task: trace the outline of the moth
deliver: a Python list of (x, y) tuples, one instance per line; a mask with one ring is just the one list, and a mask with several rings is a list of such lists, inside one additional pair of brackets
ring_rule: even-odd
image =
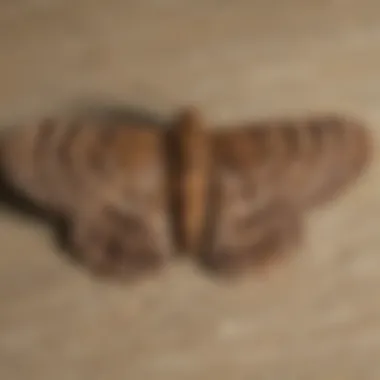
[(71, 223), (69, 238), (72, 249), (93, 272), (107, 276), (127, 278), (148, 273), (163, 267), (180, 252), (220, 274), (239, 274), (283, 256), (302, 242), (306, 214), (314, 208), (334, 199), (358, 178), (371, 161), (371, 139), (367, 128), (358, 121), (334, 114), (260, 120), (217, 128), (210, 128), (198, 109), (190, 107), (180, 111), (168, 124), (166, 128), (158, 128), (148, 123), (119, 121), (115, 122), (74, 120), (66, 121), (47, 119), (37, 124), (3, 131), (1, 137), (1, 168), (7, 181), (18, 191), (41, 207), (54, 211)]

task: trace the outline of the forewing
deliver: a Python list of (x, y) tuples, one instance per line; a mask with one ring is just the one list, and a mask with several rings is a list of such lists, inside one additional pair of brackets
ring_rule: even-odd
[(351, 118), (335, 115), (314, 115), (308, 117), (276, 119), (259, 121), (232, 129), (225, 129), (221, 132), (215, 133), (214, 140), (215, 149), (221, 165), (229, 167), (233, 170), (245, 170), (249, 175), (253, 175), (262, 188), (276, 189), (279, 195), (291, 199), (300, 207), (306, 208), (322, 204), (327, 201), (335, 199), (342, 191), (346, 189), (359, 177), (370, 162), (372, 150), (369, 131), (358, 121)]

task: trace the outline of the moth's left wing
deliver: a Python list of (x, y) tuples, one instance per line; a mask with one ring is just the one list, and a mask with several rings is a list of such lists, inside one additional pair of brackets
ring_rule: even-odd
[(7, 131), (1, 136), (1, 165), (5, 178), (16, 190), (37, 205), (60, 214), (72, 227), (69, 234), (69, 244), (74, 248), (76, 256), (83, 260), (93, 271), (111, 276), (123, 276), (128, 277), (155, 268), (161, 267), (166, 263), (172, 248), (171, 225), (167, 184), (165, 137), (166, 132), (150, 126), (121, 123), (109, 125), (101, 123), (63, 123), (53, 121)]

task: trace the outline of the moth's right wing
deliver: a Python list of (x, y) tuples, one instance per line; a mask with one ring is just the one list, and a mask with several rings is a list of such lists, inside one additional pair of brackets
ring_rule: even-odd
[(334, 198), (358, 177), (370, 161), (371, 152), (369, 132), (360, 124), (341, 117), (328, 115), (290, 120), (283, 119), (253, 123), (233, 128), (223, 128), (212, 133), (212, 148), (214, 180), (210, 198), (210, 214), (214, 219), (208, 223), (208, 240), (204, 246), (203, 257), (212, 267), (225, 271), (239, 271), (270, 259), (283, 257), (283, 253), (300, 241), (301, 235), (303, 214), (311, 207), (321, 204)]
[(111, 275), (126, 276), (159, 267), (165, 264), (172, 249), (168, 202), (164, 131), (143, 125), (97, 125), (93, 123), (87, 124), (82, 122), (62, 123), (49, 121), (28, 128), (5, 130), (1, 140), (1, 165), (7, 181), (16, 189), (39, 206), (45, 207), (62, 215), (72, 226), (69, 240), (78, 256), (95, 272)]

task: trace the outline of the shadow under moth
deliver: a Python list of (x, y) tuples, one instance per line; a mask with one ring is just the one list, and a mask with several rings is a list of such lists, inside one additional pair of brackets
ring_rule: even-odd
[(220, 274), (238, 274), (282, 257), (301, 243), (306, 213), (315, 207), (335, 198), (364, 171), (371, 158), (370, 134), (360, 122), (336, 115), (316, 115), (307, 117), (260, 120), (240, 125), (209, 129), (206, 122), (194, 107), (183, 110), (168, 123), (168, 128), (157, 128), (149, 123), (135, 122), (73, 121), (67, 122), (50, 119), (37, 124), (3, 131), (1, 137), (1, 167), (7, 181), (16, 189), (39, 206), (51, 210), (66, 219), (70, 223), (69, 240), (71, 248), (92, 272), (113, 277), (128, 278), (162, 268), (169, 261), (182, 252)]

